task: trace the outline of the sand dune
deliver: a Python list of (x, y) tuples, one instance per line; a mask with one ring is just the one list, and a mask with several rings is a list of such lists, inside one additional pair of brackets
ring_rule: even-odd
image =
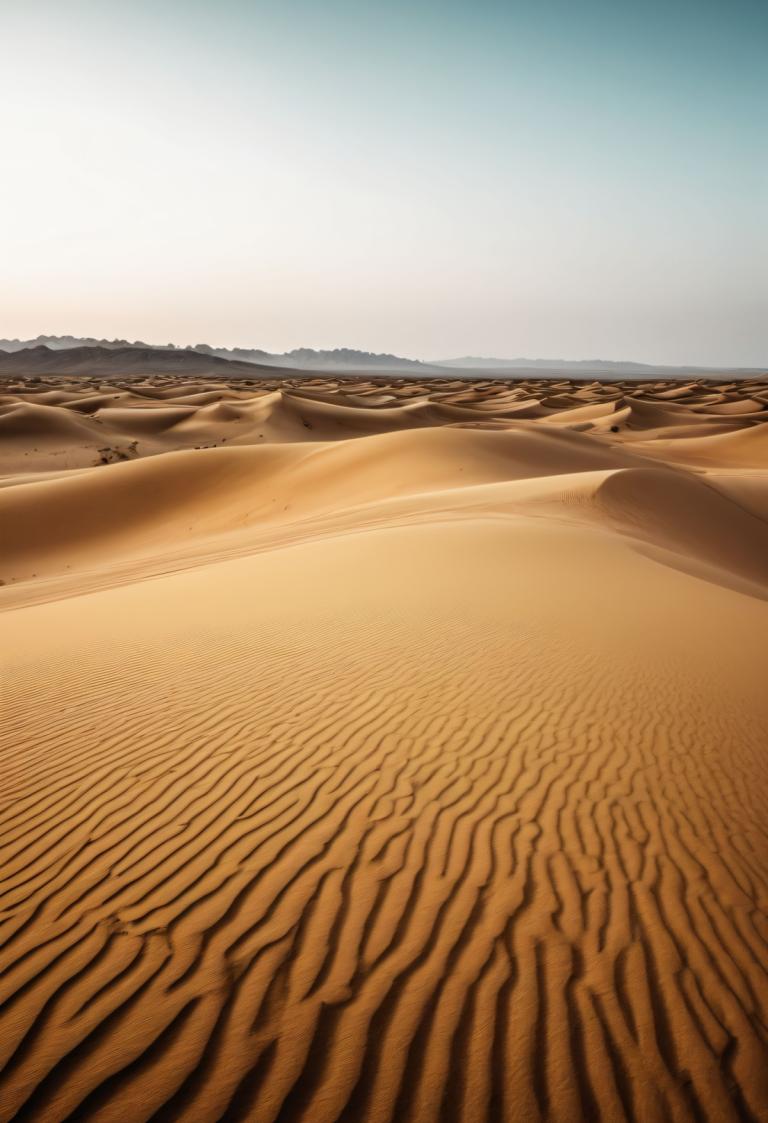
[(757, 1121), (768, 1118), (768, 488), (766, 383), (373, 382), (199, 383), (168, 378), (61, 379), (0, 385), (0, 607), (3, 633), (0, 822), (0, 1120), (510, 1121)]

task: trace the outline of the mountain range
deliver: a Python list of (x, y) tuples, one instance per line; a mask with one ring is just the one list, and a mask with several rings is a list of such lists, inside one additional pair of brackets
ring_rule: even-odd
[(10, 353), (44, 347), (52, 351), (78, 349), (86, 347), (126, 351), (130, 349), (145, 351), (191, 352), (233, 362), (241, 362), (263, 366), (330, 372), (371, 370), (391, 372), (397, 370), (439, 374), (439, 369), (430, 364), (389, 354), (380, 354), (348, 349), (320, 350), (300, 348), (284, 353), (272, 353), (256, 348), (233, 348), (213, 347), (204, 343), (179, 347), (171, 343), (163, 345), (148, 344), (143, 341), (110, 340), (85, 337), (41, 335), (31, 340), (0, 339), (0, 350)]
[(73, 369), (87, 365), (114, 369), (119, 351), (121, 366), (140, 368), (151, 360), (154, 368), (170, 371), (177, 369), (190, 373), (195, 369), (225, 368), (219, 364), (226, 362), (230, 373), (248, 374), (248, 366), (271, 372), (289, 369), (294, 373), (317, 372), (332, 374), (396, 374), (426, 377), (463, 373), (467, 375), (542, 375), (586, 377), (672, 378), (693, 375), (749, 375), (761, 372), (765, 368), (710, 368), (699, 366), (663, 366), (601, 359), (577, 360), (479, 357), (469, 356), (426, 362), (385, 353), (376, 353), (344, 348), (330, 350), (299, 348), (283, 353), (271, 353), (262, 349), (214, 347), (204, 343), (180, 347), (173, 344), (153, 345), (141, 341), (109, 340), (86, 337), (41, 335), (32, 340), (0, 339), (0, 358), (21, 352), (29, 353), (14, 362), (0, 361), (0, 370), (6, 371), (37, 366), (42, 372), (60, 368), (61, 363), (52, 356), (57, 352), (78, 352), (67, 356), (67, 367)]

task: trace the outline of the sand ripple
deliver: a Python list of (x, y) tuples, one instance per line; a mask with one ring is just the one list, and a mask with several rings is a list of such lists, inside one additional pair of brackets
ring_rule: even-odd
[[(768, 702), (766, 695), (768, 552), (761, 388), (660, 387), (629, 402), (623, 387), (406, 387), (415, 407), (396, 403), (399, 387), (357, 386), (353, 404), (327, 405), (350, 388), (317, 388), (308, 413), (295, 394), (204, 386), (158, 398), (157, 440), (169, 440), (207, 410), (211, 436), (270, 414), (337, 428), (352, 409), (350, 441), (324, 431), (291, 441), (205, 450), (174, 444), (124, 463), (52, 470), (51, 457), (6, 479), (0, 502), (15, 530), (5, 563), (0, 818), (0, 1118), (23, 1120), (356, 1120), (757, 1121), (768, 1117)], [(22, 439), (80, 441), (82, 424), (98, 424), (100, 387), (83, 386), (47, 403), (10, 390), (0, 420)], [(720, 417), (709, 436), (674, 436), (674, 416)], [(102, 424), (119, 423), (144, 392), (128, 386)], [(538, 415), (515, 420), (514, 403), (536, 398)], [(457, 422), (442, 410), (482, 411), (487, 420)], [(76, 424), (55, 428), (43, 411), (65, 412)], [(750, 410), (713, 413), (713, 406), (744, 399)], [(382, 420), (366, 434), (356, 411)], [(145, 416), (129, 432), (154, 430)]]

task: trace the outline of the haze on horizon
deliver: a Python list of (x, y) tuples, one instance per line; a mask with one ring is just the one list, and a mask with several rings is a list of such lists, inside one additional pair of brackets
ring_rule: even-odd
[(653, 363), (756, 366), (768, 360), (768, 163), (765, 141), (767, 7), (751, 0), (628, 4), (460, 0), (381, 3), (211, 0), (101, 0), (7, 0), (2, 6), (0, 234), (0, 338), (66, 334), (286, 350), (296, 347), (345, 347), (431, 359), (470, 355), (624, 359)]

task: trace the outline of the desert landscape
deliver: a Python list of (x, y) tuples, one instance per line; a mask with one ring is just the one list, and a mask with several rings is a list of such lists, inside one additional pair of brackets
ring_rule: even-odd
[(0, 385), (0, 487), (3, 720), (0, 736), (0, 1116), (3, 1120), (374, 1121), (752, 1121), (768, 1120), (768, 378), (654, 380), (308, 377), (200, 360), (208, 374), (21, 370), (8, 359)]

